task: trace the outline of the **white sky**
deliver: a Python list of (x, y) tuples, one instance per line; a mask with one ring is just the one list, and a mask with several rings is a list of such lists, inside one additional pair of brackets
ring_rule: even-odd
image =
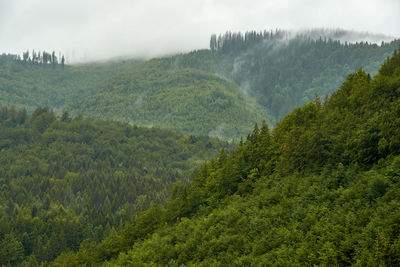
[(54, 51), (63, 51), (71, 61), (82, 61), (102, 59), (125, 55), (148, 57), (170, 53), (183, 52), (195, 49), (208, 47), (210, 34), (224, 33), (228, 30), (235, 31), (274, 29), (287, 29), (292, 30), (310, 28), (340, 28), (375, 33), (381, 33), (396, 37), (400, 37), (400, 0), (248, 0), (76, 0), (0, 0), (0, 53), (19, 53), (28, 49)]

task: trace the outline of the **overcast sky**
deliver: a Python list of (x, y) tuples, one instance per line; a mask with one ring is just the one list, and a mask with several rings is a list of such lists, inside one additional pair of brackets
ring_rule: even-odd
[(127, 55), (148, 57), (208, 47), (210, 34), (215, 33), (222, 33), (228, 30), (235, 31), (274, 29), (288, 29), (292, 30), (308, 28), (339, 28), (383, 34), (400, 37), (400, 0), (245, 0), (72, 0), (0, 0), (0, 52), (20, 53), (27, 49), (63, 51), (71, 61), (86, 61)]

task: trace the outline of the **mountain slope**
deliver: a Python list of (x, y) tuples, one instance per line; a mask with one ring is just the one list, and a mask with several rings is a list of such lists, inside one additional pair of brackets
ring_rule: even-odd
[(398, 47), (400, 41), (396, 40), (388, 43), (382, 42), (381, 46), (361, 40), (357, 43), (349, 43), (345, 41), (357, 33), (345, 31), (316, 30), (296, 33), (278, 30), (274, 32), (265, 32), (227, 33), (218, 37), (214, 36), (210, 39), (211, 49), (217, 54), (221, 54), (233, 67), (229, 78), (257, 99), (258, 103), (267, 108), (277, 121), (281, 119), (294, 108), (314, 99), (316, 94), (322, 96), (332, 94), (344, 80), (347, 74), (361, 68), (373, 74), (377, 72), (381, 63)]
[(363, 42), (350, 44), (345, 41), (355, 36), (369, 39), (369, 36), (346, 31), (315, 30), (296, 34), (285, 31), (265, 32), (227, 33), (218, 37), (211, 37), (211, 50), (200, 50), (143, 62), (135, 60), (122, 60), (114, 62), (67, 66), (63, 69), (59, 66), (43, 65), (26, 62), (17, 62), (4, 55), (0, 56), (0, 106), (16, 105), (27, 108), (30, 113), (38, 106), (48, 106), (61, 114), (62, 109), (74, 114), (82, 114), (100, 118), (113, 118), (141, 125), (156, 125), (193, 133), (209, 134), (229, 139), (249, 134), (249, 126), (263, 117), (272, 125), (294, 108), (314, 99), (316, 94), (322, 96), (332, 94), (344, 80), (347, 74), (361, 67), (373, 74), (377, 72), (380, 64), (399, 44), (398, 40), (379, 45)]
[(40, 262), (51, 261), (63, 251), (78, 249), (81, 242), (87, 238), (99, 241), (115, 228), (121, 228), (124, 223), (143, 210), (149, 208), (150, 203), (164, 203), (173, 183), (177, 181), (185, 182), (194, 169), (206, 159), (217, 154), (221, 148), (230, 148), (227, 143), (204, 136), (189, 136), (167, 130), (140, 128), (116, 122), (77, 118), (71, 119), (65, 114), (59, 119), (46, 108), (37, 108), (30, 117), (22, 110), (17, 110), (12, 107), (0, 109), (0, 265), (24, 265), (28, 260)]
[(113, 233), (99, 244), (89, 243), (83, 244), (77, 254), (65, 253), (54, 262), (55, 266), (65, 264), (91, 264), (109, 266), (140, 265), (193, 265), (197, 266), (250, 265), (296, 266), (313, 265), (341, 266), (346, 265), (375, 266), (396, 266), (400, 264), (400, 112), (400, 54), (397, 50), (381, 67), (378, 74), (372, 78), (362, 70), (349, 75), (339, 90), (324, 103), (318, 99), (296, 109), (282, 120), (271, 133), (265, 123), (259, 128), (255, 126), (252, 134), (231, 154), (227, 154), (222, 150), (217, 158), (211, 160), (198, 171), (191, 184), (175, 186), (166, 207), (155, 206), (145, 212), (132, 225), (127, 225), (123, 231)]
[[(74, 114), (82, 114), (93, 117), (110, 118), (140, 125), (168, 128), (188, 133), (205, 134), (226, 139), (237, 139), (251, 131), (251, 124), (268, 117), (267, 111), (250, 98), (241, 92), (235, 84), (213, 74), (195, 69), (181, 68), (173, 68), (168, 59), (155, 59), (139, 65), (126, 72), (120, 74), (105, 82), (100, 90), (96, 93), (87, 97), (81, 98), (64, 108)], [(271, 119), (267, 120), (272, 123)]]
[(0, 57), (0, 106), (7, 106), (14, 105), (18, 107), (25, 108), (30, 112), (41, 106), (48, 106), (54, 110), (58, 110), (65, 104), (80, 97), (89, 95), (104, 81), (117, 73), (122, 72), (141, 62), (137, 60), (131, 60), (115, 62), (82, 64), (76, 65), (55, 66), (30, 62), (16, 61), (13, 56), (2, 54)]

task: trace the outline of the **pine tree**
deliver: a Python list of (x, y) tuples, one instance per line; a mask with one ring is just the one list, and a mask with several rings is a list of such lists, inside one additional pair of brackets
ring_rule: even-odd
[(61, 63), (62, 68), (64, 68), (65, 60), (64, 54), (63, 56), (62, 54)]
[(55, 51), (53, 51), (51, 56), (51, 60), (53, 67), (54, 67), (58, 64), (56, 54), (55, 56)]
[(23, 53), (23, 61), (26, 62), (29, 60), (29, 50), (27, 50), (27, 51)]
[(218, 48), (217, 45), (217, 37), (214, 33), (211, 37), (210, 42), (210, 49), (213, 51), (217, 49)]

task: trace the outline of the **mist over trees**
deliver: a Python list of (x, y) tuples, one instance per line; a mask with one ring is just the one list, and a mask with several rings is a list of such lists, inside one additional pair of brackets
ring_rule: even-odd
[(65, 57), (60, 52), (58, 58), (55, 51), (50, 52), (44, 51), (39, 51), (37, 52), (33, 49), (31, 53), (28, 49), (27, 51), (26, 51), (22, 53), (22, 58), (20, 55), (16, 54), (1, 54), (0, 57), (1, 59), (6, 60), (4, 59), (12, 60), (20, 62), (36, 64), (41, 65), (50, 65), (56, 67), (54, 66), (61, 65), (63, 68), (65, 64)]
[(301, 107), (295, 109), (271, 130), (265, 122), (260, 125), (255, 124), (252, 133), (238, 144), (237, 149), (228, 154), (223, 148), (217, 157), (210, 160), (197, 170), (189, 184), (176, 184), (166, 205), (154, 205), (121, 230), (113, 232), (99, 243), (89, 242), (82, 245), (77, 253), (65, 252), (54, 261), (55, 266), (71, 265), (122, 266), (133, 265), (148, 266), (223, 266), (227, 265), (248, 266), (398, 266), (400, 262), (400, 193), (400, 90), (400, 55), (399, 50), (384, 62), (376, 75), (372, 77), (362, 69), (348, 75), (345, 81), (336, 92), (323, 102), (319, 97)]
[[(210, 36), (210, 48), (145, 61), (122, 59), (114, 62), (65, 65), (65, 58), (56, 52), (27, 51), (20, 55), (4, 54), (0, 56), (0, 123), (0, 265), (11, 266), (145, 266), (218, 265), (257, 266), (321, 266), (400, 266), (400, 130), (400, 67), (399, 40), (379, 45), (367, 42), (341, 42), (342, 32), (292, 34), (283, 30), (258, 32), (231, 33)], [(233, 140), (230, 144), (213, 137)]]
[(234, 81), (245, 91), (257, 99), (258, 103), (269, 109), (274, 117), (278, 120), (290, 112), (292, 108), (300, 106), (314, 98), (316, 94), (323, 96), (333, 93), (348, 73), (362, 67), (373, 74), (377, 71), (380, 63), (398, 47), (400, 41), (383, 42), (379, 45), (362, 41), (353, 43), (338, 40), (351, 36), (351, 32), (335, 30), (321, 30), (307, 31), (296, 33), (280, 30), (259, 32), (251, 31), (243, 33), (239, 32), (227, 32), (218, 36), (212, 35), (210, 39), (210, 50), (225, 56), (231, 63), (234, 70), (227, 76)]
[[(242, 101), (241, 98), (263, 114), (268, 113), (267, 120), (272, 123), (278, 121), (295, 108), (314, 99), (315, 95), (319, 95), (323, 98), (333, 93), (344, 80), (347, 74), (362, 67), (372, 74), (376, 73), (381, 62), (392, 53), (400, 41), (384, 42), (379, 45), (367, 42), (352, 43), (339, 41), (354, 36), (366, 37), (360, 33), (345, 31), (312, 30), (296, 33), (280, 30), (266, 31), (259, 32), (253, 31), (241, 33), (228, 32), (224, 34), (210, 36), (210, 50), (199, 50), (157, 59), (161, 64), (154, 64), (154, 60), (145, 61), (123, 59), (105, 64), (94, 63), (78, 65), (70, 65), (66, 68), (54, 68), (65, 62), (65, 58), (55, 53), (28, 51), (21, 56), (15, 55), (3, 55), (3, 62), (0, 56), (0, 72), (9, 73), (1, 77), (0, 90), (4, 96), (0, 99), (0, 105), (17, 104), (31, 112), (38, 106), (47, 106), (59, 110), (67, 110), (72, 114), (80, 114), (102, 118), (114, 118), (143, 125), (158, 125), (188, 132), (206, 134), (212, 132), (219, 136), (237, 139), (243, 130), (230, 129), (228, 134), (219, 132), (230, 127), (223, 123), (212, 124), (211, 119), (207, 122), (211, 127), (203, 127), (205, 123), (197, 123), (199, 111), (193, 111), (195, 106), (204, 102), (207, 111), (201, 111), (204, 115), (210, 112), (215, 103), (221, 103), (220, 109), (228, 108)], [(209, 90), (213, 74), (236, 83), (222, 94), (215, 93), (206, 101), (194, 101), (194, 105), (185, 105), (183, 100), (173, 107), (164, 108), (170, 102), (149, 98), (155, 91), (155, 87), (166, 86), (171, 87), (165, 98), (183, 89), (178, 86), (183, 80), (167, 81), (161, 73), (178, 71), (184, 73), (184, 80), (189, 81), (198, 76), (197, 70), (208, 72), (207, 82), (202, 84)], [(135, 64), (143, 64), (135, 70), (146, 69), (152, 64), (152, 71), (159, 74), (152, 85), (145, 76), (140, 77), (133, 69)], [(227, 100), (229, 91), (237, 91), (238, 87), (243, 95), (237, 100)], [(175, 118), (188, 113), (194, 116), (194, 120), (187, 120), (185, 116), (178, 122)], [(114, 81), (125, 89), (117, 92), (109, 83)], [(161, 105), (148, 104), (139, 106), (147, 101), (161, 101)], [(246, 126), (234, 123), (247, 131), (251, 128), (251, 122)], [(175, 109), (181, 107), (176, 114), (164, 111)], [(198, 86), (186, 86), (187, 90), (197, 90)], [(14, 60), (15, 65), (6, 63), (6, 58)], [(194, 94), (179, 94), (187, 99)], [(55, 66), (52, 68), (34, 68), (37, 66)], [(135, 90), (135, 84), (144, 84), (141, 88)], [(157, 119), (165, 116), (169, 117), (158, 122)], [(107, 90), (113, 90), (113, 95), (109, 95)], [(67, 71), (58, 73), (57, 69)], [(221, 86), (213, 85), (217, 90)], [(186, 123), (193, 124), (186, 128)], [(381, 36), (373, 36), (372, 40)], [(143, 112), (148, 108), (151, 112)], [(119, 98), (114, 101), (110, 98)], [(258, 105), (253, 105), (254, 100)]]

